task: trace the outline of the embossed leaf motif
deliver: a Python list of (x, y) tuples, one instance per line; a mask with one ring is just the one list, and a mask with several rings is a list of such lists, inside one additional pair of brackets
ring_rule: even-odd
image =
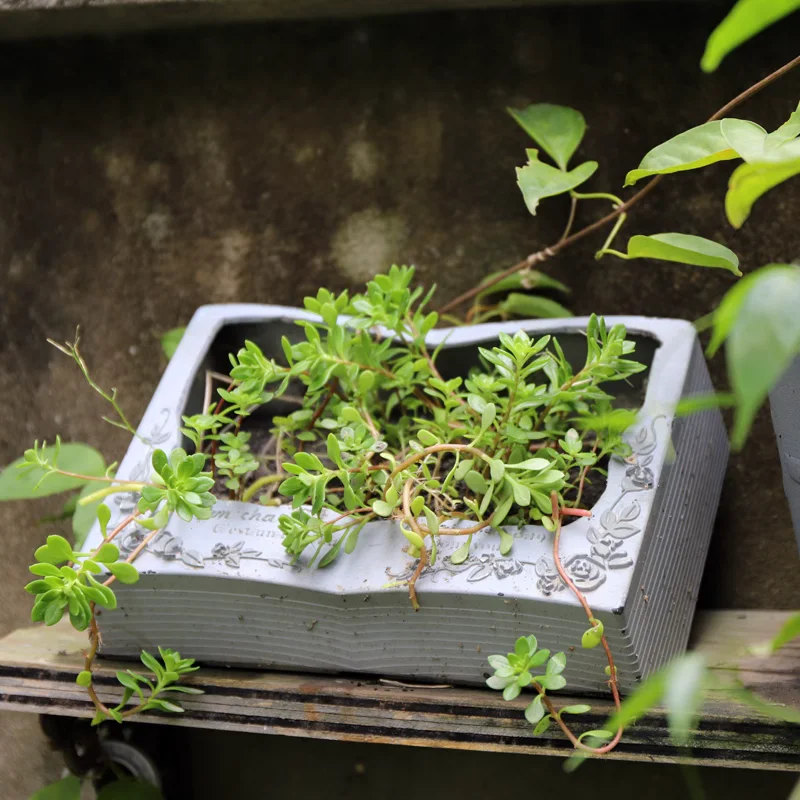
[(625, 539), (635, 535), (640, 532), (640, 529), (635, 526), (627, 524), (618, 524), (609, 530), (610, 535), (617, 539)]
[(204, 567), (204, 560), (201, 554), (196, 551), (190, 550), (186, 551), (182, 551), (180, 557), (181, 561), (191, 567), (202, 568)]
[(598, 556), (605, 559), (611, 554), (611, 548), (602, 542), (598, 542), (593, 548), (593, 553)]
[(637, 501), (635, 501), (623, 509), (619, 513), (618, 520), (621, 522), (628, 522), (638, 518), (641, 511), (641, 504)]
[(178, 537), (174, 537), (164, 546), (164, 552), (166, 556), (176, 557), (180, 554), (183, 546), (182, 539)]

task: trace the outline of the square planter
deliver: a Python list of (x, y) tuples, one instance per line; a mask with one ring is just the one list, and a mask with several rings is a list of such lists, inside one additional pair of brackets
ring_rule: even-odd
[[(413, 612), (405, 586), (390, 584), (408, 577), (416, 564), (404, 551), (405, 540), (393, 521), (371, 523), (363, 530), (356, 550), (321, 570), (291, 563), (282, 546), (277, 518), (288, 510), (219, 499), (210, 520), (186, 523), (174, 517), (136, 562), (142, 576), (136, 585), (116, 587), (119, 609), (100, 616), (103, 654), (136, 657), (141, 648), (172, 647), (205, 663), (313, 671), (352, 672), (449, 683), (481, 683), (489, 673), (486, 656), (509, 651), (518, 635), (536, 634), (541, 647), (569, 652), (566, 678), (572, 691), (605, 690), (603, 649), (581, 650), (579, 638), (588, 625), (583, 610), (557, 575), (552, 559), (552, 535), (538, 525), (508, 530), (516, 538), (510, 554), (499, 554), (499, 537), (489, 529), (475, 535), (468, 560), (456, 566), (448, 558), (459, 542), (443, 536), (436, 565), (426, 567), (417, 585), (422, 610)], [(607, 484), (588, 517), (565, 526), (560, 554), (565, 567), (603, 622), (616, 662), (624, 691), (686, 646), (727, 460), (727, 436), (718, 410), (675, 419), (674, 409), (681, 398), (711, 391), (711, 383), (693, 326), (685, 321), (636, 317), (611, 318), (609, 324), (623, 322), (637, 343), (636, 358), (649, 364), (648, 370), (612, 390), (622, 401), (643, 406), (638, 422), (625, 434), (634, 453), (628, 461), (611, 459)], [(201, 410), (205, 369), (227, 371), (227, 356), (252, 338), (268, 356), (280, 357), (280, 336), (299, 338), (301, 331), (292, 321), (317, 317), (299, 309), (256, 305), (216, 305), (197, 310), (156, 391), (117, 474), (123, 479), (148, 480), (152, 450), (182, 445), (181, 416)], [(432, 347), (447, 340), (437, 362), (445, 377), (464, 373), (478, 361), (477, 347), (494, 343), (500, 333), (523, 329), (533, 336), (556, 334), (569, 359), (579, 364), (585, 356), (585, 318), (501, 323), (434, 331), (427, 338)], [(131, 511), (136, 497), (118, 494), (113, 510), (115, 520)], [(134, 548), (145, 533), (137, 529), (120, 536), (123, 553)], [(261, 422), (288, 409), (278, 401), (272, 401)], [(95, 527), (88, 545), (98, 545), (101, 535)]]

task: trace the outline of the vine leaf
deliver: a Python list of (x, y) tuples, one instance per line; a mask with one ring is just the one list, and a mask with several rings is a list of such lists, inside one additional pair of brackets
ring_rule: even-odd
[(788, 120), (781, 125), (778, 129), (767, 135), (765, 143), (765, 150), (770, 150), (781, 146), (785, 143), (794, 139), (800, 136), (800, 104), (798, 104), (798, 108), (791, 114)]
[(510, 115), (554, 161), (562, 171), (566, 171), (568, 163), (584, 136), (586, 125), (583, 115), (577, 110), (563, 106), (543, 103), (530, 105), (523, 109), (507, 109)]
[(512, 292), (498, 305), (498, 310), (503, 314), (534, 318), (561, 318), (574, 316), (569, 310), (556, 301), (545, 297)]
[(772, 188), (800, 173), (800, 142), (791, 142), (773, 153), (762, 161), (741, 164), (731, 175), (728, 191), (725, 198), (725, 209), (729, 222), (736, 228), (740, 228), (749, 215), (755, 201)]
[(770, 655), (795, 639), (800, 637), (800, 613), (795, 613), (790, 616), (776, 635), (770, 642), (751, 648), (752, 653), (765, 657)]
[[(49, 474), (42, 467), (34, 466), (30, 469), (22, 470), (17, 467), (28, 462), (22, 457), (9, 464), (0, 474), (0, 501), (26, 499), (47, 496), (83, 487), (87, 483), (84, 479), (71, 477), (53, 473)], [(61, 470), (97, 477), (104, 475), (106, 468), (104, 458), (96, 449), (81, 443), (61, 444), (58, 453), (54, 445), (40, 449), (41, 456), (52, 462), (57, 453), (57, 465)]]
[(732, 118), (720, 120), (720, 129), (723, 136), (733, 150), (745, 161), (751, 161), (756, 160), (763, 155), (766, 140), (768, 135), (765, 129), (751, 121)]
[(739, 449), (744, 443), (756, 412), (770, 391), (800, 351), (800, 316), (796, 313), (800, 305), (800, 267), (776, 265), (755, 273), (743, 298), (737, 299), (738, 309), (728, 335), (726, 354), (729, 377), (736, 400), (736, 409), (731, 444)]
[[(496, 293), (517, 290), (551, 290), (561, 292), (566, 294), (570, 293), (569, 287), (545, 274), (535, 270), (522, 270), (507, 277), (489, 286), (478, 294), (477, 299)], [(495, 271), (484, 278), (481, 285), (489, 283), (501, 272)]]
[(163, 334), (160, 338), (160, 343), (165, 356), (168, 360), (172, 358), (177, 349), (182, 339), (186, 329), (185, 327), (178, 327), (170, 330)]
[(710, 35), (701, 62), (701, 68), (706, 72), (713, 72), (727, 55), (755, 35), (800, 7), (800, 0), (740, 0)]
[(584, 182), (595, 172), (598, 166), (597, 162), (588, 161), (568, 172), (564, 172), (540, 161), (538, 157), (538, 151), (530, 148), (527, 152), (529, 163), (525, 166), (517, 169), (517, 181), (529, 211), (534, 215), (541, 199), (570, 191)]
[(45, 787), (33, 795), (29, 800), (79, 800), (81, 793), (81, 780), (76, 776), (70, 775)]
[(631, 171), (626, 175), (625, 186), (633, 185), (640, 179), (659, 174), (667, 174), (704, 167), (719, 161), (735, 159), (738, 155), (722, 133), (720, 121), (711, 121), (685, 131), (649, 151), (642, 160), (638, 168)]
[(665, 233), (648, 236), (641, 235), (633, 236), (628, 243), (627, 258), (648, 258), (705, 267), (725, 269), (740, 277), (739, 259), (729, 248), (705, 238), (687, 234), (675, 233)]

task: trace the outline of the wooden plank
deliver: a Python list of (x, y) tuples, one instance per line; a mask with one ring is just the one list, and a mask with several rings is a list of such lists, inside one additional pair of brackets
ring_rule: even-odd
[[(557, 732), (535, 739), (523, 718), (524, 698), (506, 704), (497, 692), (478, 688), (410, 688), (382, 682), (374, 678), (289, 674), (276, 672), (205, 668), (187, 682), (205, 690), (205, 696), (184, 696), (185, 715), (145, 714), (134, 719), (145, 722), (317, 738), (549, 755), (568, 755), (572, 748)], [(719, 688), (709, 695), (690, 753), (679, 751), (670, 742), (663, 712), (660, 708), (627, 732), (622, 743), (609, 758), (800, 771), (800, 732), (797, 727), (768, 718), (730, 700), (719, 690), (738, 673), (746, 686), (772, 702), (800, 707), (800, 646), (790, 645), (766, 661), (746, 654), (746, 644), (771, 638), (789, 614), (782, 612), (727, 611), (698, 613), (691, 647), (706, 654)], [(0, 641), (0, 708), (50, 714), (89, 716), (93, 713), (84, 691), (74, 683), (86, 638), (62, 623), (52, 629), (33, 627), (20, 629)], [(116, 692), (115, 670), (126, 665), (101, 659), (96, 682), (101, 698), (111, 699)], [(608, 698), (592, 699), (593, 711), (582, 718), (578, 731), (601, 725), (612, 707)]]

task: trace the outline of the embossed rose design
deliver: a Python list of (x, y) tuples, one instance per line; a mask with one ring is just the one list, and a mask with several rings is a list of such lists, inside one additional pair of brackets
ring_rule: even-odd
[(627, 468), (622, 483), (623, 490), (628, 491), (639, 491), (652, 489), (654, 485), (654, 472), (648, 467), (653, 457), (649, 456), (638, 461)]
[(568, 576), (573, 580), (577, 587), (584, 591), (592, 590), (600, 586), (606, 580), (605, 570), (602, 564), (599, 563), (586, 554), (570, 556), (563, 564), (564, 569)]
[(538, 577), (537, 583), (537, 587), (545, 596), (549, 596), (556, 591), (562, 590), (565, 586), (557, 572), (552, 562), (549, 558), (543, 556), (535, 563), (535, 571)]
[(227, 545), (220, 543), (216, 543), (212, 549), (211, 558), (215, 560), (220, 559), (224, 559), (230, 553), (230, 549)]
[(498, 578), (503, 579), (507, 577), (519, 574), (523, 571), (523, 564), (518, 560), (511, 558), (506, 558), (502, 559), (496, 559), (493, 565), (494, 571)]

